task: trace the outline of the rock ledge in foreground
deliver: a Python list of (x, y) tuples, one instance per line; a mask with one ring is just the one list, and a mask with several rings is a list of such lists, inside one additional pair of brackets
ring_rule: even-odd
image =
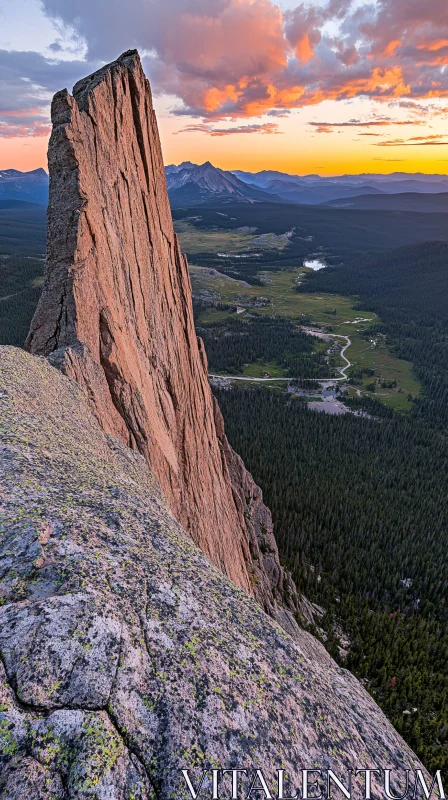
[(294, 642), (257, 604), (218, 571), (188, 537), (162, 503), (159, 488), (141, 456), (101, 430), (78, 386), (48, 363), (14, 348), (0, 348), (0, 543), (0, 797), (4, 800), (76, 799), (137, 800), (186, 796), (177, 771), (182, 768), (261, 766), (268, 776), (283, 766), (295, 783), (298, 769), (316, 764), (343, 774), (352, 766), (420, 767), (418, 761), (355, 677), (336, 666), (321, 646), (305, 631)]

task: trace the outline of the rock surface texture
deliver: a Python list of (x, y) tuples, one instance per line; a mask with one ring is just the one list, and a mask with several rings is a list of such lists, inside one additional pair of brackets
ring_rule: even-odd
[[(263, 505), (261, 492), (227, 443), (222, 419), (209, 387), (205, 350), (195, 333), (188, 268), (173, 229), (156, 120), (149, 86), (136, 51), (131, 51), (76, 85), (72, 96), (65, 90), (56, 94), (52, 106), (53, 130), (49, 147), (50, 190), (47, 271), (42, 295), (25, 348), (44, 357), (79, 383), (104, 431), (143, 455), (161, 487), (173, 515), (220, 570), (287, 625), (294, 625), (293, 615), (279, 608), (287, 577), (280, 566), (269, 510)], [(291, 589), (289, 604), (294, 612), (294, 593)]]
[(161, 502), (160, 491), (144, 458), (101, 429), (78, 385), (42, 359), (5, 346), (0, 351), (0, 797), (4, 800), (89, 800), (137, 800), (188, 796), (178, 771), (183, 768), (262, 767), (267, 777), (283, 766), (293, 787), (301, 767), (318, 765), (346, 775), (349, 767), (419, 768), (418, 761), (356, 679), (333, 662), (323, 648), (305, 631), (294, 641), (259, 605), (220, 573), (198, 549)]

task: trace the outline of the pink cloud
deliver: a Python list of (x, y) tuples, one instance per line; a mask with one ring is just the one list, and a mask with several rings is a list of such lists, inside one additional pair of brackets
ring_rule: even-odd
[(0, 137), (5, 138), (26, 137), (30, 136), (45, 137), (50, 133), (50, 114), (49, 104), (52, 94), (65, 85), (70, 86), (88, 70), (97, 65), (84, 61), (55, 61), (33, 51), (8, 51), (0, 48), (0, 83), (1, 87), (0, 110)]
[[(215, 33), (218, 25), (220, 33), (199, 48), (200, 57), (189, 51), (187, 60), (177, 59), (158, 73), (162, 83), (169, 87), (174, 75), (177, 82), (176, 92), (185, 105), (178, 112), (218, 119), (256, 116), (279, 107), (290, 109), (316, 104), (328, 99), (341, 100), (364, 96), (378, 100), (406, 100), (417, 104), (420, 99), (448, 96), (448, 72), (442, 68), (448, 64), (448, 3), (444, 0), (378, 0), (376, 16), (371, 6), (352, 11), (350, 2), (335, 0), (322, 7), (300, 2), (295, 9), (283, 13), (281, 25), (277, 6), (267, 0), (227, 0), (222, 14), (218, 11), (211, 24)], [(237, 58), (233, 41), (227, 41), (229, 52), (223, 57), (220, 37), (226, 38), (229, 20), (239, 19), (243, 11), (247, 14), (244, 36), (243, 57), (239, 50), (242, 38), (236, 36)], [(330, 38), (323, 27), (330, 21), (340, 26), (339, 31)], [(206, 75), (203, 64), (213, 70)], [(201, 80), (208, 84), (205, 90), (199, 84)]]
[(155, 93), (170, 93), (180, 101), (174, 113), (206, 120), (236, 120), (318, 104), (325, 100), (345, 100), (361, 97), (387, 102), (406, 103), (418, 116), (420, 102), (448, 96), (448, 0), (379, 0), (354, 9), (351, 0), (328, 0), (323, 6), (310, 2), (298, 2), (295, 8), (283, 12), (274, 0), (168, 0), (150, 3), (145, 0), (131, 0), (114, 6), (114, 13), (110, 13), (110, 0), (42, 0), (45, 11), (51, 17), (71, 27), (86, 43), (89, 62), (109, 60), (131, 45), (146, 53), (145, 64)]
[(278, 130), (278, 125), (275, 123), (269, 123), (245, 125), (238, 126), (227, 128), (215, 128), (205, 123), (186, 126), (176, 133), (193, 132), (201, 132), (215, 137), (239, 134), (251, 134), (255, 133), (268, 134), (280, 134), (284, 132)]
[(404, 58), (416, 57), (419, 50), (421, 54), (420, 64), (429, 64), (440, 63), (436, 60), (442, 55), (444, 65), (448, 63), (448, 4), (443, 0), (379, 0), (378, 6), (379, 12), (374, 20), (362, 23), (359, 27), (360, 31), (370, 42), (372, 55), (381, 56), (401, 53)]
[(301, 63), (307, 63), (311, 58), (315, 56), (315, 49), (322, 39), (320, 28), (324, 20), (324, 15), (321, 9), (317, 9), (313, 7), (306, 7), (303, 3), (295, 9), (285, 14), (285, 32), (287, 40), (292, 46), (296, 56)]
[[(333, 123), (329, 122), (309, 122), (308, 125), (315, 127), (317, 133), (331, 133), (335, 130), (348, 127), (353, 128), (387, 127), (396, 125), (401, 126), (405, 126), (409, 125), (414, 126), (425, 124), (423, 120), (395, 120), (388, 118), (387, 119), (364, 121), (354, 120)], [(368, 133), (361, 133), (358, 135), (367, 136), (379, 136), (382, 134)]]
[(48, 125), (35, 125), (37, 124), (29, 125), (9, 124), (0, 120), (0, 138), (19, 138), (32, 136), (35, 137), (45, 137), (49, 135), (52, 127)]
[(6, 109), (0, 111), (0, 138), (10, 138), (35, 136), (38, 137), (44, 137), (49, 135), (51, 128), (47, 117), (35, 109), (16, 109), (12, 110)]
[(434, 145), (444, 145), (448, 144), (448, 141), (439, 141), (446, 138), (444, 134), (436, 134), (438, 135), (419, 136), (411, 137), (407, 139), (401, 139), (389, 140), (377, 143), (374, 145), (383, 147), (386, 146), (411, 146)]

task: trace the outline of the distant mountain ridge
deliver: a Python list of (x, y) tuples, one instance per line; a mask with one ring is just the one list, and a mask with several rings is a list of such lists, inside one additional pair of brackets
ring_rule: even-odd
[(303, 176), (290, 174), (274, 170), (263, 170), (255, 173), (238, 170), (225, 171), (216, 167), (209, 162), (199, 165), (186, 161), (178, 165), (171, 164), (165, 167), (169, 195), (172, 206), (205, 204), (211, 202), (238, 198), (245, 202), (264, 201), (284, 202), (303, 205), (318, 205), (360, 196), (371, 196), (394, 195), (403, 193), (432, 194), (448, 192), (448, 176), (439, 174), (410, 173), (398, 172), (390, 174), (379, 174), (371, 173), (325, 177), (313, 174)]
[(435, 193), (448, 192), (448, 175), (428, 175), (421, 173), (412, 174), (399, 172), (388, 175), (376, 174), (345, 175), (326, 178), (318, 175), (299, 176), (268, 170), (253, 173), (235, 170), (234, 174), (250, 186), (276, 195), (286, 202), (301, 204), (317, 205), (335, 200), (363, 195), (375, 195), (409, 193)]
[(0, 170), (0, 200), (16, 200), (25, 201), (47, 205), (48, 201), (49, 181), (48, 175), (42, 167), (31, 171), (23, 172), (13, 169)]
[[(177, 165), (172, 164), (165, 167), (165, 172), (169, 196), (172, 207), (200, 205), (218, 201), (237, 200), (244, 202), (284, 202), (303, 205), (316, 205), (337, 203), (337, 207), (371, 208), (420, 211), (418, 198), (406, 202), (378, 205), (372, 199), (363, 204), (359, 199), (362, 195), (371, 198), (392, 195), (438, 195), (448, 192), (448, 175), (398, 172), (387, 174), (370, 173), (324, 177), (314, 174), (299, 176), (272, 170), (264, 170), (254, 173), (238, 170), (229, 171), (221, 169), (208, 162), (198, 165), (190, 161), (185, 161)], [(31, 202), (47, 205), (49, 177), (46, 171), (41, 168), (25, 172), (15, 169), (0, 170), (0, 200)], [(444, 210), (442, 200), (434, 203), (425, 203), (422, 211)], [(357, 198), (352, 206), (340, 204), (352, 198)]]
[(24, 210), (42, 210), (43, 204), (39, 204), (34, 202), (21, 200), (11, 199), (0, 199), (0, 211), (11, 210), (15, 210), (19, 211)]
[(340, 198), (323, 204), (327, 207), (337, 209), (369, 210), (403, 212), (414, 211), (425, 213), (448, 213), (448, 192), (436, 193), (403, 192), (395, 194), (358, 195), (350, 198)]
[(165, 168), (169, 197), (172, 206), (200, 204), (217, 200), (238, 199), (247, 202), (271, 201), (277, 198), (270, 192), (266, 192), (255, 186), (251, 186), (241, 180), (231, 172), (219, 169), (208, 161), (201, 165), (196, 165), (189, 162), (184, 162), (178, 166), (170, 165)]

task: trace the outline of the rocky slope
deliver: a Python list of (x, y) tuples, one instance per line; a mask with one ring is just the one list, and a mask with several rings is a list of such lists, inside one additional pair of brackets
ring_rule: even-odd
[(136, 51), (132, 51), (75, 85), (72, 97), (65, 89), (54, 96), (52, 107), (53, 130), (49, 147), (50, 189), (47, 270), (42, 296), (25, 346), (33, 353), (49, 357), (50, 362), (79, 383), (104, 431), (118, 438), (145, 457), (175, 517), (222, 572), (259, 601), (270, 614), (282, 616), (285, 624), (294, 625), (293, 618), (278, 607), (286, 577), (280, 567), (270, 514), (262, 502), (261, 492), (227, 443), (221, 416), (209, 388), (205, 350), (195, 334), (188, 267), (173, 229), (156, 120), (149, 86)]
[[(161, 502), (160, 491), (143, 457), (101, 429), (79, 387), (44, 360), (5, 346), (0, 349), (0, 796), (1, 800), (45, 800), (137, 800), (188, 796), (179, 772), (180, 768), (261, 767), (271, 782), (280, 766), (288, 772), (288, 788), (299, 784), (299, 769), (316, 765), (346, 776), (348, 767), (386, 766), (394, 770), (421, 766), (370, 697), (351, 674), (337, 667), (317, 641), (303, 631), (294, 642), (254, 601), (221, 574), (198, 549)], [(211, 796), (209, 780), (202, 796)], [(229, 783), (221, 796), (230, 797)]]

